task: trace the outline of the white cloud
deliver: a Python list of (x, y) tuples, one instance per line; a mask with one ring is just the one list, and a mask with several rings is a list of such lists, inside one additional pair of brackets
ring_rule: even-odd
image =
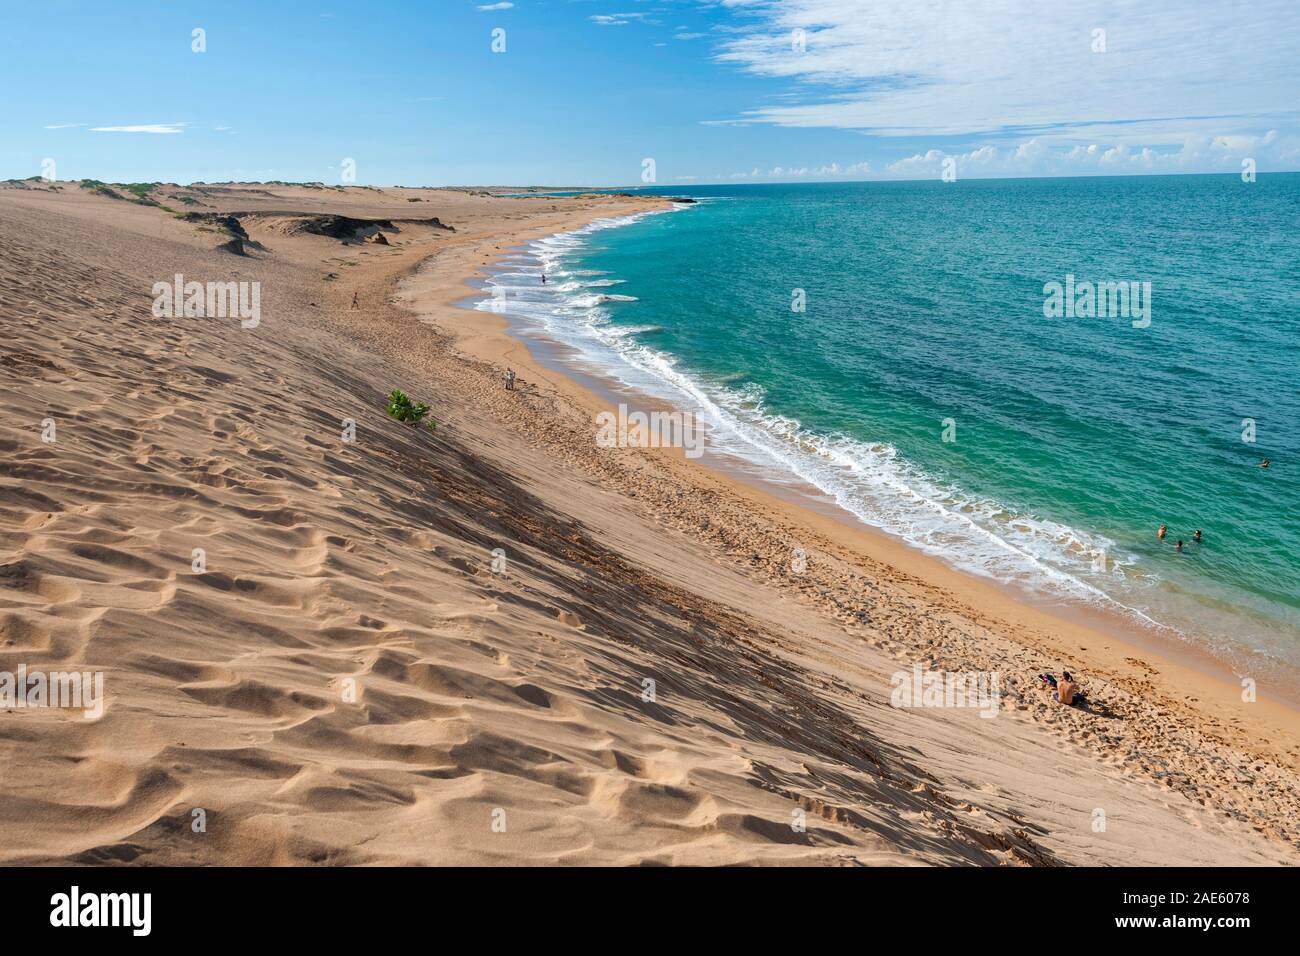
[(1274, 129), (1259, 136), (1190, 136), (1176, 149), (1156, 149), (1149, 146), (1136, 147), (1124, 142), (1108, 145), (1093, 143), (1054, 147), (1034, 137), (1015, 146), (999, 147), (989, 144), (963, 152), (948, 152), (935, 148), (898, 160), (887, 167), (886, 173), (893, 178), (939, 178), (945, 159), (954, 159), (958, 177), (976, 178), (1006, 176), (1219, 172), (1240, 172), (1242, 159), (1255, 159), (1262, 171), (1286, 162), (1283, 140)]
[(117, 126), (94, 127), (90, 131), (101, 132), (132, 133), (167, 134), (182, 133), (185, 123), (169, 123), (167, 124), (157, 124)]
[(626, 25), (632, 22), (640, 22), (654, 25), (660, 22), (649, 18), (646, 13), (633, 13), (621, 13), (594, 15), (587, 17), (590, 21), (602, 26), (619, 26)]
[(732, 173), (729, 178), (733, 180), (778, 180), (783, 181), (805, 179), (825, 180), (859, 178), (869, 175), (871, 168), (869, 162), (864, 161), (844, 166), (836, 162), (814, 167), (788, 167), (777, 166), (765, 172), (756, 166), (749, 172)]
[(88, 124), (83, 123), (66, 123), (62, 124), (45, 125), (43, 128), (50, 130), (83, 127)]
[(479, 5), (475, 8), (481, 12), (485, 12), (502, 11), (512, 9), (515, 5), (511, 2), (499, 2), (483, 5)]
[[(1073, 0), (1068, 4), (1046, 4), (1038, 0), (758, 0), (722, 0), (742, 17), (739, 33), (722, 44), (718, 58), (761, 76), (791, 79), (795, 84), (786, 102), (757, 107), (743, 116), (747, 121), (798, 127), (834, 127), (894, 135), (973, 135), (994, 133), (1086, 140), (1077, 127), (1127, 127), (1125, 139), (1136, 141), (1150, 130), (1178, 142), (1210, 117), (1225, 136), (1255, 130), (1295, 110), (1295, 90), (1300, 88), (1300, 20), (1294, 0), (1255, 0), (1247, 5), (1210, 0), (1151, 0), (1118, 6), (1109, 0)], [(1105, 52), (1093, 52), (1095, 30), (1105, 30)], [(806, 31), (803, 53), (794, 41), (796, 30)]]

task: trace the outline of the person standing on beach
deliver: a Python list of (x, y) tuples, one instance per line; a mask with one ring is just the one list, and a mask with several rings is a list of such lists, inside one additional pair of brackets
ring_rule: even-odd
[(354, 291), (354, 293), (350, 308), (353, 309), (359, 309), (358, 292)]
[(505, 386), (507, 390), (514, 390), (516, 376), (513, 369), (507, 368), (505, 375)]

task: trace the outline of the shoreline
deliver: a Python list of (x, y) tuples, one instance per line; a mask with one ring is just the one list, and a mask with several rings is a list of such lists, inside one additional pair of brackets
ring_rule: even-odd
[[(11, 423), (37, 406), (78, 409), (60, 420), (57, 445), (12, 424), (3, 490), (15, 530), (5, 544), (4, 621), (9, 662), (105, 670), (108, 708), (96, 725), (26, 710), (2, 749), (10, 765), (50, 771), (10, 777), (3, 798), (23, 810), (5, 845), (9, 861), (133, 860), (139, 863), (800, 863), (888, 865), (1293, 865), (1300, 857), (1300, 805), (1295, 714), (1275, 702), (1222, 702), (1208, 679), (1033, 608), (889, 541), (685, 459), (680, 450), (595, 448), (592, 416), (603, 400), (507, 334), (506, 317), (455, 307), (496, 259), (521, 242), (658, 204), (655, 200), (525, 201), (417, 190), (318, 192), (282, 186), (192, 191), (214, 215), (236, 215), (256, 244), (240, 259), (216, 246), (222, 235), (96, 194), (23, 187), (1, 193), (0, 240), (12, 253), (11, 301), (44, 303), (16, 316)], [(226, 322), (157, 321), (148, 310), (151, 284), (172, 273), (264, 283), (265, 322), (237, 333)], [(1000, 675), (994, 707), (898, 706), (889, 688), (913, 670)], [(339, 215), (391, 222), (386, 241), (341, 240), (302, 228)], [(1089, 704), (1069, 709), (1048, 700), (1037, 673), (1078, 669)], [(398, 427), (385, 411), (393, 387), (432, 407), (437, 431)], [(177, 843), (174, 825), (198, 805), (217, 815), (220, 840)], [(511, 814), (506, 836), (487, 825), (496, 807)], [(517, 369), (519, 389), (503, 389), (504, 365)], [(788, 825), (800, 808), (809, 817), (806, 834)]]
[[(1156, 638), (1145, 640), (1118, 615), (1037, 605), (1010, 587), (959, 570), (858, 521), (851, 514), (829, 514), (792, 494), (781, 495), (722, 466), (688, 461), (678, 448), (643, 450), (687, 482), (749, 501), (757, 512), (775, 513), (792, 526), (805, 528), (853, 556), (880, 563), (922, 581), (942, 594), (955, 596), (978, 617), (996, 618), (1002, 626), (1033, 633), (1019, 644), (1062, 661), (1054, 670), (1068, 669), (1129, 684), (1167, 699), (1211, 703), (1215, 712), (1206, 715), (1216, 731), (1244, 749), (1276, 759), (1293, 770), (1300, 767), (1300, 699), (1276, 689), (1261, 691), (1255, 703), (1243, 703), (1240, 685), (1223, 662), (1191, 645), (1173, 647)], [(600, 386), (613, 387), (614, 381), (568, 369), (553, 355), (549, 361), (535, 353), (537, 339), (516, 333), (517, 321), (504, 314), (477, 310), (466, 304), (483, 298), (482, 285), (504, 257), (517, 254), (529, 241), (571, 232), (612, 213), (592, 210), (561, 229), (527, 228), (494, 238), (498, 248), (484, 261), (458, 276), (454, 292), (439, 299), (438, 326), (451, 334), (458, 349), (495, 364), (510, 364), (523, 381), (541, 382), (586, 410), (589, 419), (614, 407)], [(667, 402), (620, 386), (616, 389), (638, 397), (646, 408), (670, 407)], [(571, 348), (560, 341), (548, 340), (549, 352)]]
[[(864, 522), (835, 503), (824, 491), (795, 475), (768, 477), (761, 466), (736, 455), (711, 448), (694, 463), (755, 492), (785, 503), (801, 515), (818, 515), (842, 527), (849, 547), (856, 533), (872, 540), (865, 552), (873, 556), (889, 551), (886, 560), (907, 565), (916, 560), (929, 576), (941, 568), (945, 579), (954, 574), (958, 580), (992, 589), (1011, 603), (1058, 621), (1062, 626), (1083, 628), (1085, 633), (1103, 632), (1131, 651), (1154, 656), (1223, 685), (1223, 693), (1238, 693), (1242, 675), (1210, 648), (1164, 624), (1145, 629), (1121, 603), (1109, 608), (1057, 600), (1008, 582), (966, 571)], [(505, 319), (502, 334), (525, 347), (536, 364), (562, 377), (589, 394), (592, 414), (614, 408), (620, 401), (633, 400), (644, 410), (680, 411), (670, 401), (636, 389), (599, 368), (585, 368), (578, 350), (508, 311), (487, 312)], [(1273, 675), (1257, 684), (1273, 699), (1300, 715), (1300, 681), (1280, 679)], [(484, 314), (475, 304), (488, 298), (477, 275), (465, 279), (473, 294), (452, 303), (455, 307)], [(527, 253), (528, 240), (505, 249), (488, 265), (491, 271), (504, 270), (500, 258)], [(1300, 676), (1284, 662), (1274, 662), (1278, 673), (1289, 679)]]
[[(966, 582), (994, 590), (1011, 603), (1038, 612), (1067, 626), (1076, 625), (1090, 632), (1115, 632), (1130, 650), (1154, 656), (1196, 672), (1231, 688), (1244, 676), (1193, 637), (1184, 638), (1174, 627), (1156, 624), (1174, 636), (1163, 636), (1151, 628), (1145, 629), (1116, 604), (1115, 608), (1066, 603), (1001, 580), (967, 571), (864, 522), (835, 503), (824, 491), (793, 474), (785, 479), (764, 475), (762, 467), (727, 452), (711, 451), (696, 460), (695, 465), (788, 506), (803, 516), (815, 515), (841, 527), (848, 540), (858, 533), (874, 540), (867, 552), (890, 550), (892, 556), (884, 558), (897, 564), (913, 560), (930, 567), (925, 573), (936, 574), (935, 568)], [(596, 412), (616, 407), (619, 401), (636, 400), (636, 408), (647, 411), (681, 411), (670, 403), (595, 371), (580, 370), (567, 363), (565, 353), (577, 354), (572, 347), (541, 332), (522, 329), (520, 322), (507, 314), (508, 326), (504, 333), (527, 348), (531, 357), (539, 364), (592, 393)], [(1300, 684), (1270, 680), (1259, 685), (1269, 688), (1270, 695), (1300, 715)], [(486, 297), (480, 294), (456, 304), (463, 309)], [(1287, 665), (1275, 663), (1278, 672), (1294, 673)], [(907, 557), (899, 558), (896, 549)]]

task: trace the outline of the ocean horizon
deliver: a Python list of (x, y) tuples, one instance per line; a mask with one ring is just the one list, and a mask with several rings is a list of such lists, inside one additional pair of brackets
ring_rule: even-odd
[(1203, 175), (662, 187), (642, 191), (696, 200), (671, 211), (619, 217), (528, 243), (492, 272), (481, 308), (506, 312), (523, 334), (561, 341), (577, 365), (699, 417), (713, 451), (748, 462), (773, 480), (808, 484), (853, 517), (959, 569), (1061, 604), (1120, 612), (1139, 627), (1186, 640), (1245, 676), (1300, 667), (1300, 485), (1293, 478), (1300, 404), (1292, 378), (1299, 339), (1293, 319), (1300, 283), (1285, 270), (1300, 251), (1294, 228), (1300, 173), (1258, 176)]

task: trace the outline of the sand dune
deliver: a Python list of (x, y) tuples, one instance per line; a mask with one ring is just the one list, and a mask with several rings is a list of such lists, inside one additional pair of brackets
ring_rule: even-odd
[[(1083, 651), (1085, 635), (898, 553), (663, 453), (598, 452), (590, 443), (590, 395), (531, 361), (493, 317), (451, 309), (465, 277), (516, 242), (654, 200), (499, 198), (460, 191), (212, 187), (161, 189), (158, 201), (218, 217), (188, 222), (161, 209), (62, 186), (0, 188), (0, 666), (103, 671), (107, 704), (98, 721), (55, 708), (7, 710), (0, 739), (0, 858), (9, 863), (400, 864), (820, 863), (837, 864), (1296, 863), (1300, 813), (1294, 713), (1281, 707), (1235, 710), (1194, 679), (1198, 702), (1170, 694), (1175, 665), (1109, 640)], [(1007, 690), (996, 720), (962, 709), (899, 709), (889, 705), (889, 674), (910, 665), (1005, 671)], [(154, 317), (151, 288), (179, 273), (198, 281), (260, 282), (261, 322), (244, 329), (236, 318)], [(1042, 698), (1033, 674), (1087, 661), (1094, 712), (1065, 711)], [(434, 406), (435, 433), (389, 420), (384, 397), (395, 386)], [(810, 549), (810, 573), (794, 579), (784, 568), (792, 541)], [(242, 257), (218, 249), (239, 235), (217, 220), (234, 215), (247, 237)], [(519, 393), (499, 387), (505, 361), (522, 373)], [(389, 246), (360, 241), (377, 219)]]

